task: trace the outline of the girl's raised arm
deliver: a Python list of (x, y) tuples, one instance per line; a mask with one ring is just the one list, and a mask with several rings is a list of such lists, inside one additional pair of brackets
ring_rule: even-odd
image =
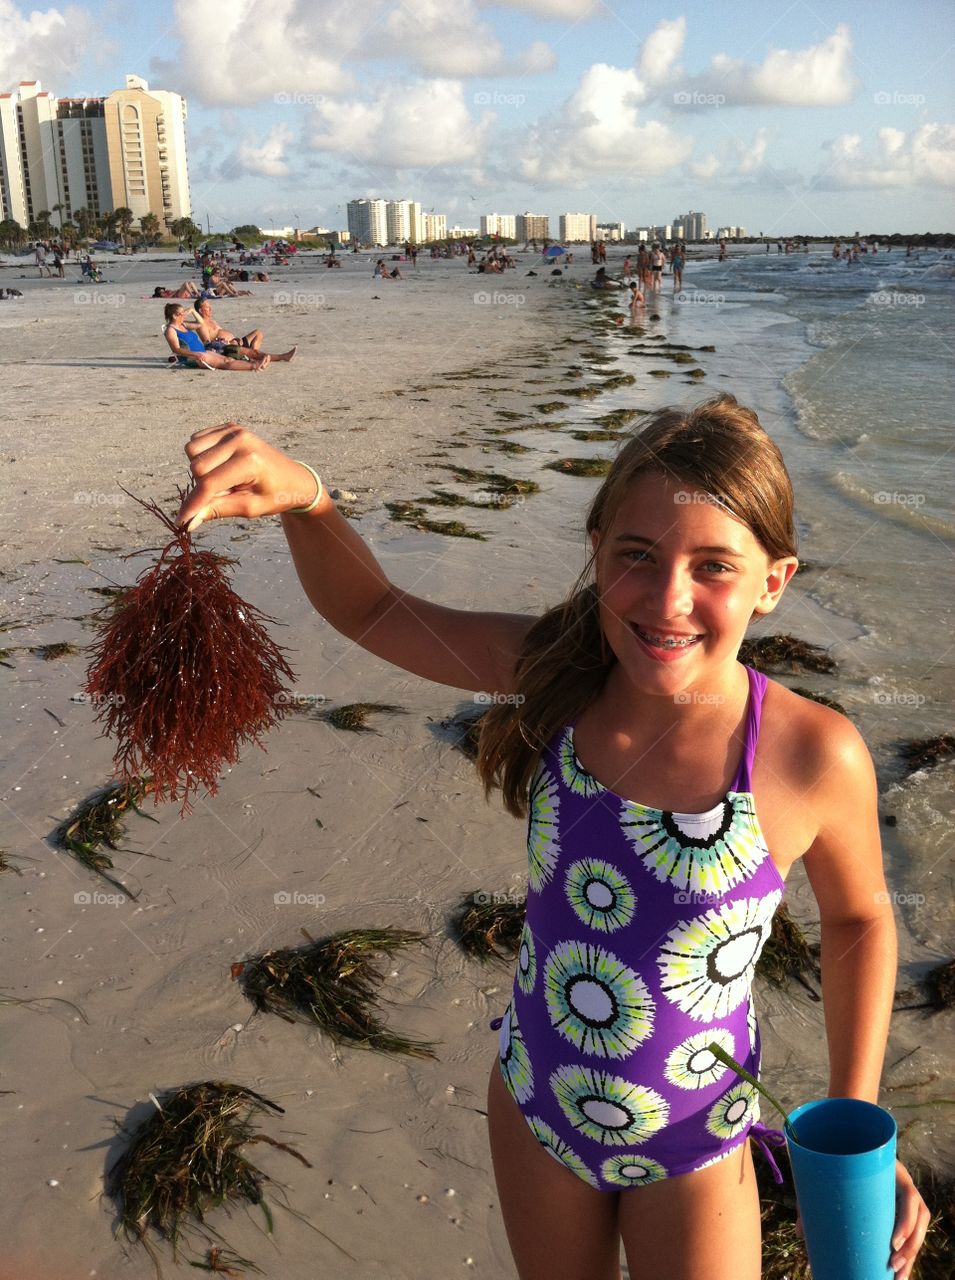
[(237, 424), (229, 423), (194, 434), (186, 447), (195, 483), (179, 511), (178, 522), (193, 530), (206, 519), (280, 514), (298, 575), (311, 603), (334, 628), (373, 654), (419, 676), (454, 687), (503, 694), (512, 691), (514, 667), (526, 633), (535, 620), (533, 616), (446, 608), (394, 587), (360, 535), (339, 512), (325, 491), (312, 511), (293, 515), (292, 508), (308, 506), (316, 496), (316, 482), (310, 471)]

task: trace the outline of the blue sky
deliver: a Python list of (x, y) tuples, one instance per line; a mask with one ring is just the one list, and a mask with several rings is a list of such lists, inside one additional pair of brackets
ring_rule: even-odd
[(664, 13), (622, 0), (520, 0), (492, 5), (473, 0), (180, 0), (164, 5), (98, 0), (35, 12), (14, 0), (0, 0), (0, 79), (5, 90), (34, 77), (57, 96), (108, 93), (131, 71), (187, 97), (190, 180), (195, 217), (220, 228), (243, 223), (344, 227), (346, 200), (359, 195), (413, 198), (467, 226), (485, 212), (590, 212), (633, 225), (665, 222), (687, 209), (704, 209), (711, 225), (734, 224), (771, 235), (955, 229), (955, 109), (951, 68), (955, 59), (955, 8), (946, 0), (926, 0), (901, 8), (884, 0), (777, 5), (741, 0), (726, 6), (694, 0)]

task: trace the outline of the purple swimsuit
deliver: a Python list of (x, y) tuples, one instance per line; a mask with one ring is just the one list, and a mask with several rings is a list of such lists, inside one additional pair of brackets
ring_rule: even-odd
[[(724, 1158), (743, 1143), (759, 1117), (756, 1092), (707, 1050), (714, 1040), (755, 1076), (760, 1062), (759, 1035), (751, 995), (754, 968), (785, 888), (758, 825), (750, 780), (767, 678), (748, 667), (749, 691), (743, 759), (727, 797), (707, 814), (686, 814), (653, 809), (616, 795), (587, 773), (575, 754), (572, 724), (559, 732), (543, 751), (532, 785), (528, 827), (529, 891), (512, 999), (500, 1024), (500, 1067), (505, 1084), (538, 1141), (559, 1161), (594, 1188), (612, 1191), (695, 1171)], [(759, 1124), (753, 1138), (769, 1132)]]

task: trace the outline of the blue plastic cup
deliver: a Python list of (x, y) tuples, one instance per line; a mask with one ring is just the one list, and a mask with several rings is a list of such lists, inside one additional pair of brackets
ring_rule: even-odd
[(890, 1113), (871, 1103), (857, 1099), (831, 1098), (809, 1102), (793, 1110), (787, 1119), (795, 1128), (796, 1142), (787, 1132), (787, 1144), (813, 1280), (882, 1280), (896, 1275), (889, 1265), (895, 1217), (896, 1120)]

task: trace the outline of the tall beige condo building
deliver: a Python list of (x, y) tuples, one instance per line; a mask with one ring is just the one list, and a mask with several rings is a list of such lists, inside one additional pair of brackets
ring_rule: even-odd
[(186, 102), (180, 95), (165, 91), (150, 91), (146, 80), (129, 74), (125, 87), (104, 98), (58, 98), (42, 90), (38, 81), (23, 81), (14, 93), (0, 95), (0, 215), (25, 227), (43, 210), (51, 212), (54, 227), (71, 218), (84, 207), (95, 217), (128, 206), (137, 221), (151, 212), (167, 227), (178, 218), (191, 216), (185, 134)]

